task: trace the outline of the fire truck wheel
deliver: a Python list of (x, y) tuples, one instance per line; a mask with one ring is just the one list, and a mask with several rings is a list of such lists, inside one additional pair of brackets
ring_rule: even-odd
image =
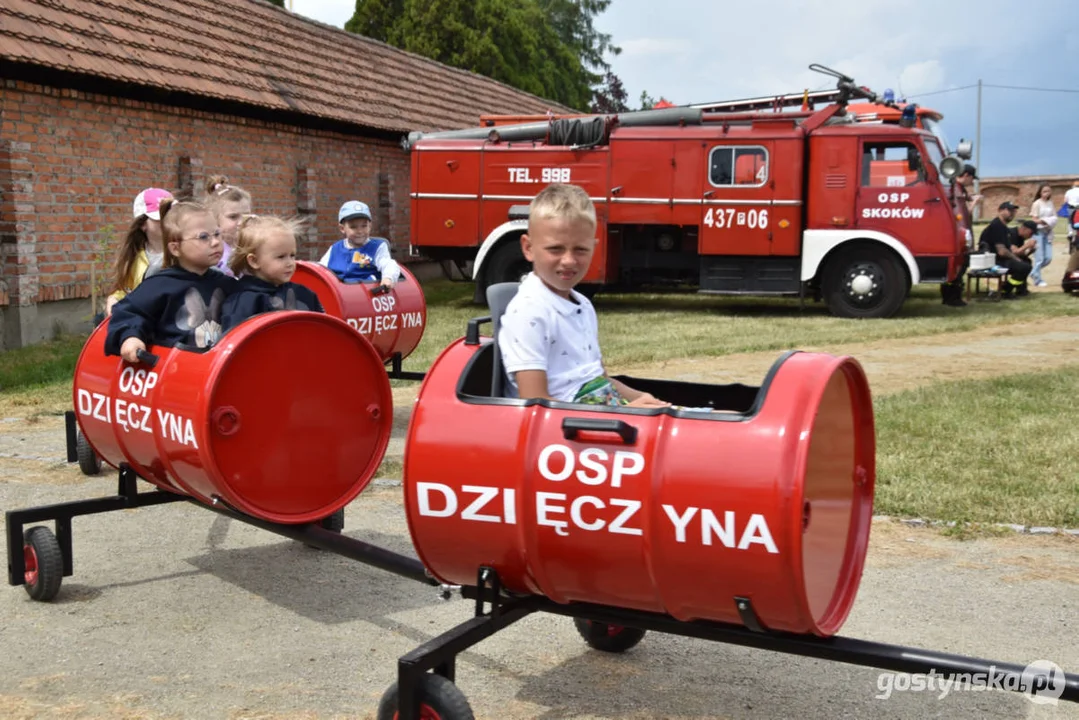
[(37, 526), (29, 529), (24, 536), (24, 589), (33, 600), (45, 602), (53, 600), (59, 592), (63, 576), (63, 560), (60, 545), (52, 531), (45, 526)]
[(491, 257), (485, 274), (485, 278), (488, 285), (506, 282), (518, 282), (526, 274), (531, 271), (531, 264), (524, 258), (518, 238), (510, 238), (497, 247)]
[(623, 653), (636, 645), (644, 638), (646, 631), (635, 628), (621, 626), (592, 621), (575, 617), (574, 622), (578, 632), (590, 647), (604, 652), (615, 653)]
[[(474, 720), (474, 714), (463, 693), (449, 680), (439, 675), (429, 673), (424, 675), (419, 687), (420, 720)], [(378, 708), (377, 720), (398, 720), (398, 684), (394, 683), (383, 695)]]
[(78, 461), (81, 472), (85, 475), (91, 476), (99, 474), (102, 468), (102, 462), (79, 429), (76, 436), (76, 445)]
[(905, 274), (896, 257), (887, 250), (865, 246), (856, 246), (841, 251), (827, 263), (823, 279), (823, 295), (829, 309), (836, 316), (854, 318), (889, 318), (898, 311), (906, 297), (908, 288)]

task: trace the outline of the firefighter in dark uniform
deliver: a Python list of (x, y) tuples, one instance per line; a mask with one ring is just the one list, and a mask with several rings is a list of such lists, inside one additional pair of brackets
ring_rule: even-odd
[[(973, 207), (981, 197), (980, 195), (971, 196), (967, 189), (977, 177), (975, 167), (970, 164), (966, 164), (950, 185), (949, 196), (953, 209), (957, 216), (961, 218), (961, 222), (968, 235), (972, 239), (972, 211)], [(969, 264), (969, 253), (964, 255), (964, 260), (955, 280), (941, 285), (940, 291), (943, 304), (956, 307), (962, 307), (968, 304), (962, 299), (964, 275)]]
[[(1025, 260), (1027, 253), (1024, 247), (1026, 239), (1030, 238), (1037, 226), (1033, 221), (1027, 221), (1016, 229), (1014, 237), (1007, 225), (1015, 216), (1018, 206), (1010, 202), (1003, 202), (998, 209), (998, 214), (981, 233), (979, 240), (980, 249), (985, 252), (993, 252), (996, 256), (995, 263), (1008, 269), (1009, 274), (1001, 295), (1005, 300), (1030, 295), (1025, 282), (1032, 269), (1031, 263)], [(1018, 246), (1013, 246), (1013, 242), (1019, 242)]]

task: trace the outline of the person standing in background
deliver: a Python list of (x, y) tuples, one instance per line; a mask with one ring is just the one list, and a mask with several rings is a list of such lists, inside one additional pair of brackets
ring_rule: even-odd
[[(975, 166), (966, 163), (960, 173), (953, 180), (949, 188), (949, 198), (953, 206), (953, 210), (966, 232), (968, 241), (968, 245), (972, 244), (972, 211), (975, 204), (981, 199), (981, 195), (971, 196), (967, 189), (977, 177)], [(943, 304), (955, 307), (963, 307), (968, 304), (962, 299), (965, 272), (969, 264), (969, 254), (966, 254), (956, 279), (940, 286), (940, 291)]]
[(1079, 207), (1079, 180), (1074, 180), (1072, 188), (1065, 193), (1065, 206), (1059, 215), (1068, 219), (1068, 231), (1067, 235), (1069, 243), (1069, 248), (1073, 251), (1079, 250), (1075, 239), (1077, 231), (1070, 221), (1074, 213)]
[(1049, 284), (1042, 277), (1041, 270), (1051, 264), (1053, 253), (1052, 245), (1054, 228), (1057, 221), (1057, 214), (1052, 201), (1052, 188), (1047, 184), (1041, 184), (1030, 211), (1031, 218), (1037, 226), (1035, 234), (1035, 250), (1030, 278), (1036, 287), (1045, 287)]

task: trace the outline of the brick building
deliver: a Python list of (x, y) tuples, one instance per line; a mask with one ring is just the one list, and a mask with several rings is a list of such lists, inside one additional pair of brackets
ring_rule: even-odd
[(1079, 179), (1079, 175), (1052, 175), (1050, 176), (1016, 176), (984, 178), (980, 179), (979, 191), (983, 196), (980, 206), (980, 219), (990, 220), (994, 217), (1000, 204), (1006, 201), (1011, 201), (1020, 207), (1016, 217), (1027, 218), (1039, 187), (1043, 184), (1049, 184), (1052, 188), (1052, 199), (1055, 206), (1059, 208), (1063, 201), (1065, 192), (1073, 186), (1073, 182)]
[(287, 12), (260, 0), (147, 0), (138, 4), (111, 0), (4, 0), (0, 9), (0, 351), (40, 341), (59, 329), (89, 328), (92, 298), (107, 292), (115, 248), (131, 223), (131, 199), (146, 186), (160, 186), (185, 195), (199, 191), (207, 175), (222, 173), (252, 193), (256, 212), (306, 216), (313, 222), (299, 249), (301, 257), (314, 258), (338, 237), (335, 211), (345, 199), (365, 199), (375, 210), (375, 232), (393, 240), (395, 255), (408, 248), (409, 159), (398, 143), (407, 132), (472, 126), (482, 113), (535, 113), (566, 108), (507, 86)]

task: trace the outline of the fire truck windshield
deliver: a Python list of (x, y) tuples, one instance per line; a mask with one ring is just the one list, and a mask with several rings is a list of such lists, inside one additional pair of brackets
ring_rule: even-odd
[(946, 154), (951, 153), (951, 147), (947, 140), (942, 127), (940, 121), (934, 119), (927, 116), (922, 116), (922, 123), (923, 127), (934, 135), (940, 142), (940, 144)]

